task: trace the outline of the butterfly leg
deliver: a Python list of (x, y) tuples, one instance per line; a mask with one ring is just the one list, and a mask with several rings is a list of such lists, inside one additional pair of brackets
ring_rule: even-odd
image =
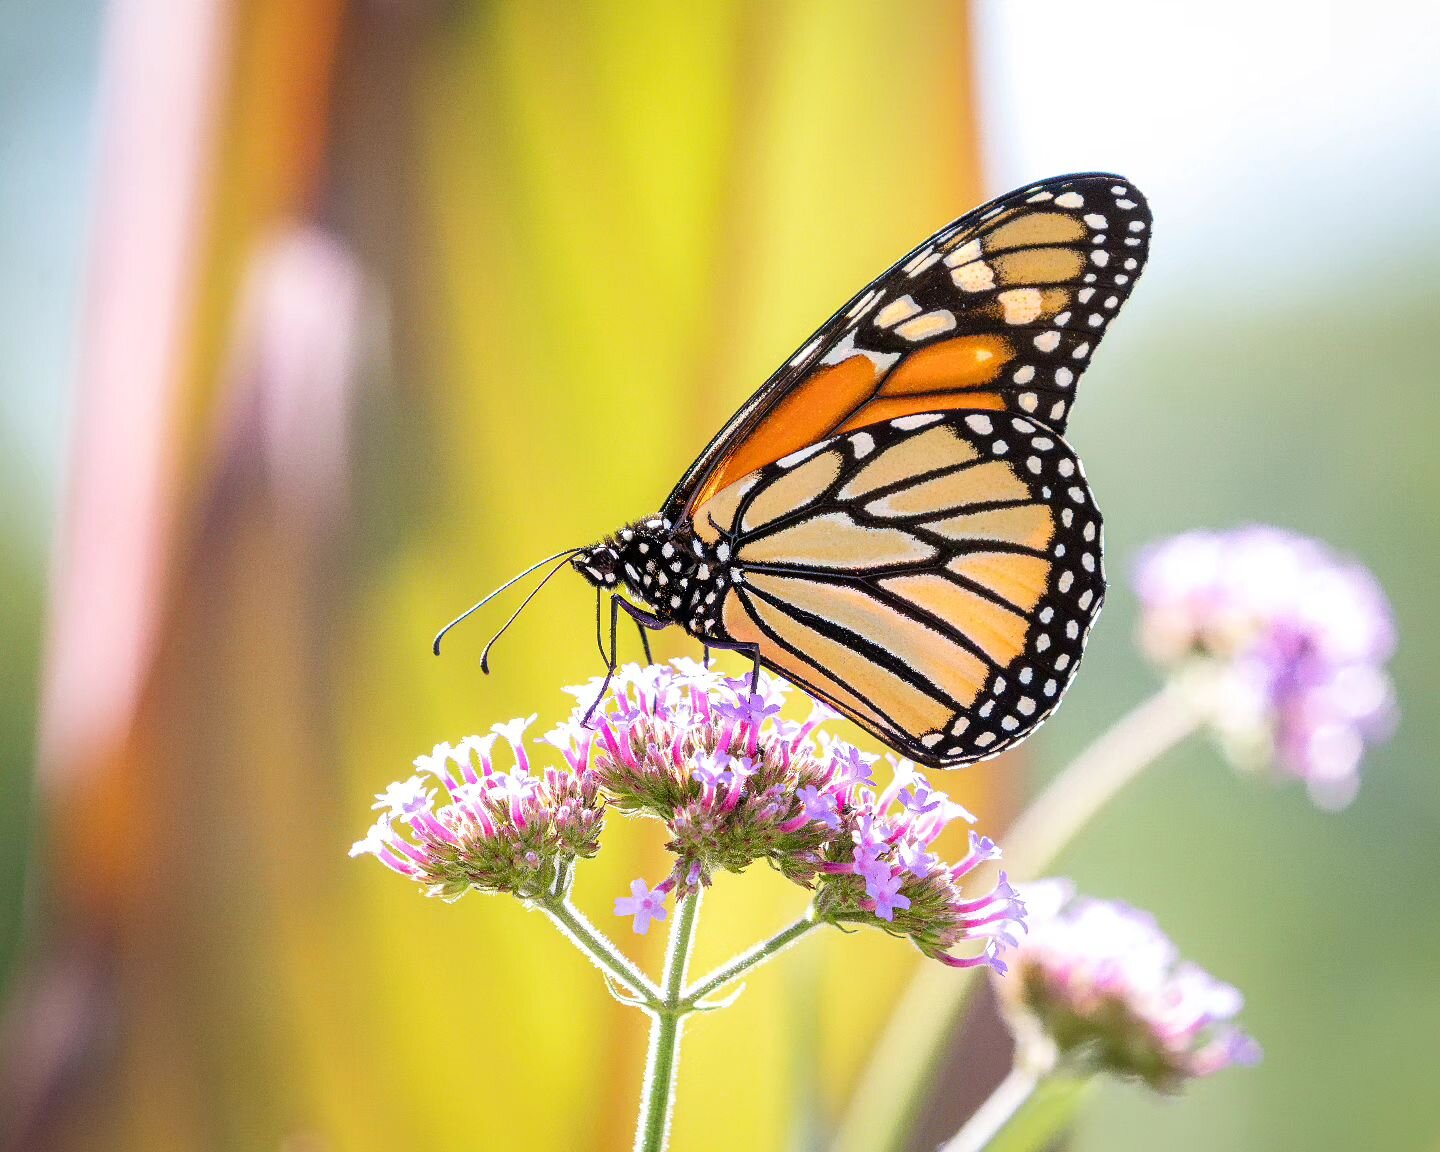
[(758, 680), (760, 668), (759, 645), (753, 642), (719, 641), (711, 639), (706, 641), (704, 645), (706, 658), (706, 664), (708, 668), (709, 653), (711, 649), (739, 652), (751, 659), (752, 665), (750, 690), (753, 695), (758, 689)]
[(636, 624), (647, 665), (655, 663), (654, 662), (648, 639), (648, 635), (646, 626), (637, 620)]
[(672, 622), (646, 612), (615, 594), (611, 601), (610, 626), (610, 651), (607, 658), (602, 648), (602, 658), (606, 658), (607, 672), (597, 696), (581, 723), (588, 727), (595, 712), (604, 698), (618, 666), (618, 616), (622, 608), (634, 619), (644, 635), (644, 629), (660, 630), (669, 626)]
[(596, 634), (597, 646), (602, 659), (608, 664), (608, 659), (604, 643), (602, 622), (603, 616), (603, 590), (597, 587), (596, 592)]

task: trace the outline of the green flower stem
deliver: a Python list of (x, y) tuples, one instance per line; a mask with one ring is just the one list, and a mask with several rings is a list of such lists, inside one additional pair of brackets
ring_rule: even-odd
[(941, 1147), (940, 1152), (982, 1152), (1033, 1096), (1041, 1081), (1037, 1071), (1018, 1062), (1008, 1075), (953, 1137)]
[[(1085, 825), (1125, 784), (1203, 724), (1208, 685), (1201, 674), (1176, 678), (1116, 722), (1077, 757), (1022, 813), (1004, 839), (1006, 865), (1015, 880), (1040, 876)], [(874, 1048), (834, 1145), (833, 1152), (895, 1152), (903, 1147), (939, 1067), (945, 1044), (969, 999), (978, 968), (959, 972), (932, 963), (919, 966)]]
[(652, 1016), (643, 1088), (634, 1146), (635, 1152), (662, 1152), (667, 1147), (674, 1101), (679, 1049), (684, 1019), (694, 1009), (682, 997), (702, 893), (698, 887), (690, 896), (679, 902), (668, 939), (664, 970), (664, 980), (659, 1003), (646, 1011)]
[(536, 902), (538, 905), (566, 937), (604, 972), (608, 973), (633, 991), (649, 1004), (659, 1005), (662, 999), (661, 991), (650, 978), (573, 905), (566, 894)]
[(745, 972), (770, 960), (823, 922), (814, 919), (813, 909), (807, 909), (806, 915), (711, 973), (687, 990), (683, 1003), (693, 1009), (705, 997), (721, 988)]

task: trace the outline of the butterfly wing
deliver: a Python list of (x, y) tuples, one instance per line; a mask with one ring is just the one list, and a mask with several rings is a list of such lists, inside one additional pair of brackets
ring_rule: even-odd
[(1077, 381), (1111, 321), (1133, 288), (1147, 258), (1151, 219), (1144, 197), (1127, 181), (1109, 173), (1055, 177), (1008, 194), (962, 217), (924, 242), (847, 303), (736, 413), (686, 473), (667, 501), (663, 515), (674, 523), (742, 476), (837, 433), (901, 416), (948, 409), (995, 410), (1035, 416), (1062, 432)]
[(696, 535), (730, 558), (729, 584), (718, 607), (718, 620), (731, 639), (756, 644), (762, 662), (827, 701), (906, 756), (942, 768), (988, 757), (1023, 738), (1053, 710), (1074, 673), (1103, 596), (1101, 523), (1076, 456), (1055, 431), (1027, 418), (987, 409), (905, 415), (842, 434), (734, 481), (695, 510)]

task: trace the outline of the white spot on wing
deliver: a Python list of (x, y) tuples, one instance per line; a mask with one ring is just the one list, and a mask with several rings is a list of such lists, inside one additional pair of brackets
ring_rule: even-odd
[(943, 419), (943, 413), (921, 413), (896, 418), (891, 421), (891, 426), (904, 431), (911, 431), (928, 426)]
[(956, 268), (951, 272), (952, 280), (962, 291), (973, 293), (994, 289), (995, 285), (993, 269), (985, 261), (976, 260)]
[(911, 296), (905, 295), (889, 303), (875, 315), (873, 322), (879, 327), (888, 328), (919, 313), (921, 309)]
[(934, 255), (934, 249), (928, 246), (919, 252), (903, 266), (903, 271), (910, 275), (914, 275), (930, 256)]
[(906, 321), (896, 327), (895, 333), (908, 340), (915, 341), (954, 329), (956, 325), (956, 318), (952, 312), (943, 309), (933, 311)]
[(876, 304), (884, 293), (877, 289), (871, 289), (857, 301), (847, 313), (847, 318), (852, 319), (858, 318)]
[(981, 244), (978, 239), (973, 239), (953, 250), (945, 256), (944, 261), (946, 265), (952, 268), (979, 260), (982, 255)]
[(1037, 288), (1018, 288), (1002, 292), (996, 298), (1002, 307), (1004, 319), (1007, 324), (1018, 325), (1030, 323), (1042, 314), (1042, 294)]
[(853, 328), (820, 359), (819, 364), (823, 366), (829, 366), (841, 363), (856, 355), (862, 355), (869, 359), (881, 373), (887, 370), (900, 358), (900, 353), (885, 353), (858, 347), (855, 342), (856, 332)]
[(776, 461), (777, 465), (782, 468), (788, 469), (804, 461), (824, 447), (826, 442), (821, 442), (804, 447)]

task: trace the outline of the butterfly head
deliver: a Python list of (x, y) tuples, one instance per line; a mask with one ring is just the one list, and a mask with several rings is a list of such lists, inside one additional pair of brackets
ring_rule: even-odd
[(593, 585), (602, 589), (612, 589), (619, 583), (620, 553), (610, 538), (606, 540), (578, 552), (570, 560), (571, 566)]
[(682, 619), (691, 611), (696, 593), (703, 582), (697, 578), (707, 573), (707, 551), (687, 529), (678, 529), (669, 521), (657, 516), (638, 521), (573, 556), (569, 563), (591, 584), (602, 590), (615, 591), (622, 584), (636, 597), (650, 604), (657, 614), (667, 619)]

